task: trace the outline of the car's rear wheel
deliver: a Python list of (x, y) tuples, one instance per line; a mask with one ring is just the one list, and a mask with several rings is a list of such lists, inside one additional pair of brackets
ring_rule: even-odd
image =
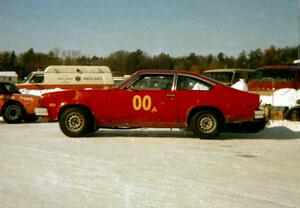
[(61, 115), (59, 120), (59, 124), (61, 129), (64, 134), (70, 137), (80, 137), (85, 135), (89, 132), (91, 123), (87, 113), (84, 109), (77, 107), (72, 107), (63, 111)]
[(211, 139), (217, 137), (220, 133), (223, 127), (223, 123), (221, 118), (217, 112), (210, 110), (203, 110), (197, 113), (192, 117), (191, 124), (190, 124), (193, 131), (198, 137), (205, 139)]
[(8, 123), (18, 123), (22, 122), (24, 114), (24, 111), (22, 105), (16, 102), (14, 103), (8, 104), (4, 107), (2, 115), (4, 120)]

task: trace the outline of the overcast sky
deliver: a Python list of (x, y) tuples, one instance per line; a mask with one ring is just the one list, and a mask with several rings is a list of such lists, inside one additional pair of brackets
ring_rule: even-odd
[(31, 48), (40, 52), (47, 52), (55, 48), (60, 48), (66, 50), (79, 50), (85, 55), (106, 56), (118, 50), (134, 51), (140, 49), (152, 55), (163, 52), (175, 56), (187, 55), (192, 52), (203, 55), (223, 53), (236, 56), (243, 50), (247, 51), (259, 48), (267, 48), (273, 45), (278, 47), (295, 46), (299, 43), (300, 18), (299, 13), (299, 0), (0, 0), (0, 51), (10, 51), (23, 52)]

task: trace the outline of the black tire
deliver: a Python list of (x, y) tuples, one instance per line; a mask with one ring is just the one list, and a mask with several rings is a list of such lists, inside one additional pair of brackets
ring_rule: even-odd
[(191, 120), (190, 126), (194, 133), (194, 134), (200, 138), (207, 139), (212, 139), (218, 136), (222, 130), (223, 128), (223, 121), (221, 117), (217, 112), (210, 110), (202, 110), (194, 115)]
[(78, 107), (71, 107), (63, 111), (59, 119), (59, 124), (60, 128), (65, 135), (71, 137), (81, 137), (85, 135), (90, 132), (91, 126), (91, 120), (87, 111), (82, 108)]
[(18, 123), (22, 122), (24, 116), (24, 112), (23, 107), (22, 105), (16, 102), (15, 103), (11, 103), (4, 106), (2, 113), (2, 116), (4, 120), (8, 123)]

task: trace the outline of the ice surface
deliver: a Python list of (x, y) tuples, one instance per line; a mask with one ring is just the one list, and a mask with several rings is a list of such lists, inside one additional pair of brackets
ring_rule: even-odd
[(264, 130), (258, 133), (252, 134), (222, 133), (217, 140), (202, 140), (195, 137), (192, 133), (176, 129), (146, 129), (124, 130), (102, 130), (83, 138), (67, 138), (61, 132), (57, 123), (38, 123), (30, 124), (26, 123), (13, 125), (6, 124), (0, 118), (0, 201), (1, 207), (94, 207), (131, 208), (140, 207), (145, 208), (152, 207), (165, 208), (187, 207), (191, 208), (208, 207), (219, 207), (223, 208), (244, 207), (282, 208), (299, 207), (300, 201), (300, 123), (285, 121), (273, 122)]

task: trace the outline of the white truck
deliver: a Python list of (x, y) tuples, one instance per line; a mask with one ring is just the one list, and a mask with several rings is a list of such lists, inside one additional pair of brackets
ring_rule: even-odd
[(109, 88), (113, 86), (114, 82), (112, 74), (110, 68), (106, 66), (82, 66), (80, 65), (74, 66), (56, 65), (52, 65), (47, 67), (44, 71), (40, 71), (32, 72), (23, 82), (16, 85), (18, 89), (33, 90), (57, 89), (84, 89), (89, 88), (98, 89)]

